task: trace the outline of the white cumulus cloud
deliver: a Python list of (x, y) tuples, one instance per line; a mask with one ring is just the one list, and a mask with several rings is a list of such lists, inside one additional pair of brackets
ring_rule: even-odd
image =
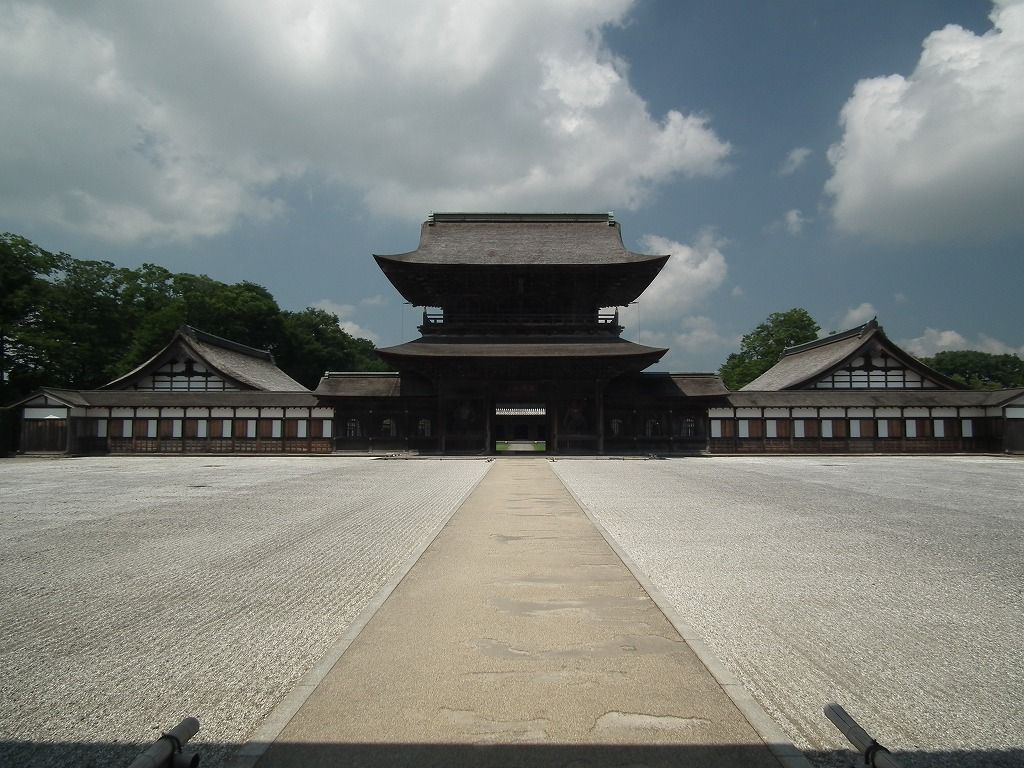
[(716, 323), (710, 318), (705, 316), (689, 316), (682, 319), (679, 332), (674, 337), (673, 349), (691, 353), (714, 351), (730, 351), (739, 345), (741, 338), (725, 336), (719, 330)]
[(927, 36), (916, 68), (908, 77), (898, 74), (859, 81), (841, 112), (842, 139), (828, 150), (833, 172), (826, 184), (836, 225), (843, 231), (899, 241), (917, 241), (997, 237), (1024, 231), (1024, 1), (1000, 0), (990, 15), (994, 27), (982, 36), (952, 24)]
[(683, 317), (676, 322), (667, 321), (658, 329), (643, 328), (639, 333), (637, 340), (643, 344), (656, 347), (666, 347), (670, 350), (660, 362), (659, 368), (677, 371), (692, 371), (699, 368), (717, 367), (718, 363), (739, 347), (740, 336), (729, 336), (722, 333), (713, 319), (702, 315), (691, 315)]
[(804, 165), (812, 153), (812, 149), (805, 147), (796, 147), (788, 153), (778, 172), (780, 176), (788, 176), (792, 175)]
[(378, 334), (359, 324), (353, 318), (356, 312), (356, 307), (350, 304), (342, 304), (323, 298), (312, 306), (338, 316), (338, 325), (353, 337), (367, 339), (375, 344), (379, 343), (380, 339)]
[(848, 308), (839, 323), (840, 327), (844, 330), (861, 325), (876, 317), (878, 313), (874, 306), (870, 303), (864, 302), (856, 307)]
[(764, 227), (764, 232), (775, 234), (785, 232), (794, 237), (799, 236), (803, 231), (806, 225), (814, 220), (808, 217), (799, 209), (794, 208), (786, 211), (781, 218), (773, 221)]
[(971, 350), (980, 351), (996, 354), (1014, 354), (1024, 357), (1024, 345), (1015, 347), (981, 332), (974, 341), (954, 330), (940, 330), (928, 327), (920, 336), (903, 340), (899, 342), (902, 347), (912, 354), (918, 357), (932, 356), (938, 352), (956, 350)]
[(354, 190), (372, 211), (418, 220), (431, 210), (598, 209), (639, 206), (662, 183), (680, 177), (713, 177), (726, 171), (730, 145), (715, 133), (707, 116), (672, 110), (655, 116), (628, 82), (626, 65), (606, 49), (602, 29), (626, 21), (632, 0), (522, 0), (516, 4), (430, 0), (251, 0), (183, 0), (172, 3), (125, 3), (0, 2), (0, 135), (0, 211), (7, 219), (40, 220), (114, 241), (177, 240), (221, 234), (244, 222), (287, 216), (288, 189), (308, 195)]
[(792, 235), (797, 235), (801, 233), (805, 224), (811, 221), (798, 209), (791, 209), (785, 213), (783, 220), (787, 232)]
[(710, 231), (703, 231), (694, 244), (688, 245), (656, 235), (647, 235), (641, 238), (645, 252), (672, 255), (666, 265), (640, 298), (640, 311), (644, 321), (655, 320), (684, 315), (719, 287), (725, 279), (728, 270), (726, 260), (721, 249), (727, 243)]

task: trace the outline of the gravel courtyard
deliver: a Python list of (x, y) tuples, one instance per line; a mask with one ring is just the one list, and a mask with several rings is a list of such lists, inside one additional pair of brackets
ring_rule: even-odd
[(1022, 765), (1024, 756), (1024, 460), (995, 457), (727, 457), (650, 461), (556, 461), (556, 471), (715, 653), (810, 756), (848, 745), (820, 712), (824, 703), (837, 700), (884, 745), (908, 751), (903, 757), (907, 765)]
[[(380, 589), (437, 530), (490, 465), (480, 460), (394, 461), (331, 457), (110, 457), (0, 462), (0, 765), (125, 765), (142, 745), (187, 714), (200, 717), (203, 766), (216, 767), (324, 653)], [(656, 461), (560, 460), (551, 465), (722, 660), (813, 759), (847, 745), (820, 713), (825, 701), (838, 700), (884, 744), (904, 751), (908, 766), (1024, 764), (1024, 483), (1024, 460), (993, 457), (728, 457)]]
[(384, 584), (443, 523), (490, 465), (481, 461), (377, 461), (356, 458), (131, 457), (0, 462), (0, 765), (126, 765), (143, 745), (188, 714), (201, 719), (202, 765), (216, 767), (315, 663)]

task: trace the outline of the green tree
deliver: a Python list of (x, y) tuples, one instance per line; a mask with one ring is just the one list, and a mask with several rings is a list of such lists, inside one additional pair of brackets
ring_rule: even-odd
[(973, 389), (992, 389), (1024, 387), (1024, 360), (1014, 354), (995, 354), (978, 351), (942, 351), (931, 357), (921, 358), (921, 362), (951, 378)]
[(753, 330), (742, 338), (740, 352), (731, 354), (718, 371), (729, 390), (737, 390), (758, 377), (781, 359), (785, 348), (817, 339), (820, 327), (805, 309), (794, 308), (783, 312), (773, 313)]
[(37, 344), (40, 334), (39, 328), (47, 302), (50, 285), (49, 278), (59, 267), (62, 255), (48, 252), (24, 238), (10, 233), (2, 233), (0, 237), (0, 398), (0, 402), (9, 402), (39, 386), (48, 372)]
[(81, 260), (62, 254), (59, 269), (53, 276), (39, 326), (40, 333), (35, 343), (46, 359), (47, 384), (77, 388), (94, 388), (110, 380), (116, 374), (115, 363), (124, 350), (130, 346), (135, 328), (135, 318), (126, 310), (121, 296), (132, 270), (116, 267), (112, 262)]
[(109, 262), (77, 260), (64, 253), (52, 254), (13, 234), (0, 235), (0, 373), (2, 402), (9, 402), (43, 385), (93, 389), (139, 365), (167, 343), (176, 329), (185, 323), (219, 336), (258, 348), (271, 350), (282, 369), (307, 386), (314, 387), (325, 370), (385, 370), (369, 340), (355, 338), (342, 330), (336, 316), (311, 307), (300, 312), (282, 311), (268, 289), (247, 281), (229, 285), (204, 275), (176, 274), (158, 265), (146, 264), (136, 269), (120, 268)]
[(353, 337), (340, 327), (338, 317), (321, 309), (309, 307), (299, 312), (282, 311), (283, 337), (273, 349), (276, 361), (280, 367), (305, 386), (315, 388), (324, 372), (328, 370), (373, 371), (388, 370), (375, 353), (373, 344), (365, 339)]

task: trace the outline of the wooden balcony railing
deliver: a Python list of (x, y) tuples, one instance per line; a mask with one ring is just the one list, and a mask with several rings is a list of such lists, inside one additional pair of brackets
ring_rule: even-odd
[(617, 310), (613, 312), (603, 312), (583, 314), (559, 313), (520, 313), (456, 314), (447, 316), (441, 312), (423, 312), (423, 321), (419, 329), (422, 334), (441, 333), (485, 333), (498, 331), (507, 332), (511, 331), (553, 333), (576, 333), (581, 332), (618, 334), (622, 331)]

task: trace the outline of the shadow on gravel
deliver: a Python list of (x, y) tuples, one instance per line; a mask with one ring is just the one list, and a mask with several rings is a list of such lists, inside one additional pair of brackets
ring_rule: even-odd
[[(778, 765), (763, 749), (744, 746), (543, 745), (386, 744), (309, 744), (277, 743), (267, 752), (257, 768), (344, 768), (348, 766), (418, 768), (600, 768), (616, 766), (682, 768), (719, 768)], [(0, 765), (22, 768), (54, 768), (73, 765), (77, 768), (117, 768), (128, 765), (143, 749), (144, 745), (97, 743), (41, 743), (2, 741), (0, 745)], [(1024, 763), (1024, 749), (1005, 750), (923, 751), (893, 753), (908, 768), (967, 768), (987, 766), (1020, 768)], [(805, 755), (815, 767), (846, 768), (865, 765), (861, 756), (850, 751), (807, 751)], [(201, 755), (201, 768), (217, 768), (230, 764), (230, 758), (239, 744), (196, 744), (191, 750)]]
[[(1018, 768), (1024, 765), (1024, 749), (990, 750), (906, 751), (901, 752), (894, 749), (891, 754), (905, 768)], [(804, 755), (811, 762), (812, 766), (823, 768), (864, 768), (865, 763), (862, 755), (851, 751), (840, 750), (836, 751), (805, 751)]]

